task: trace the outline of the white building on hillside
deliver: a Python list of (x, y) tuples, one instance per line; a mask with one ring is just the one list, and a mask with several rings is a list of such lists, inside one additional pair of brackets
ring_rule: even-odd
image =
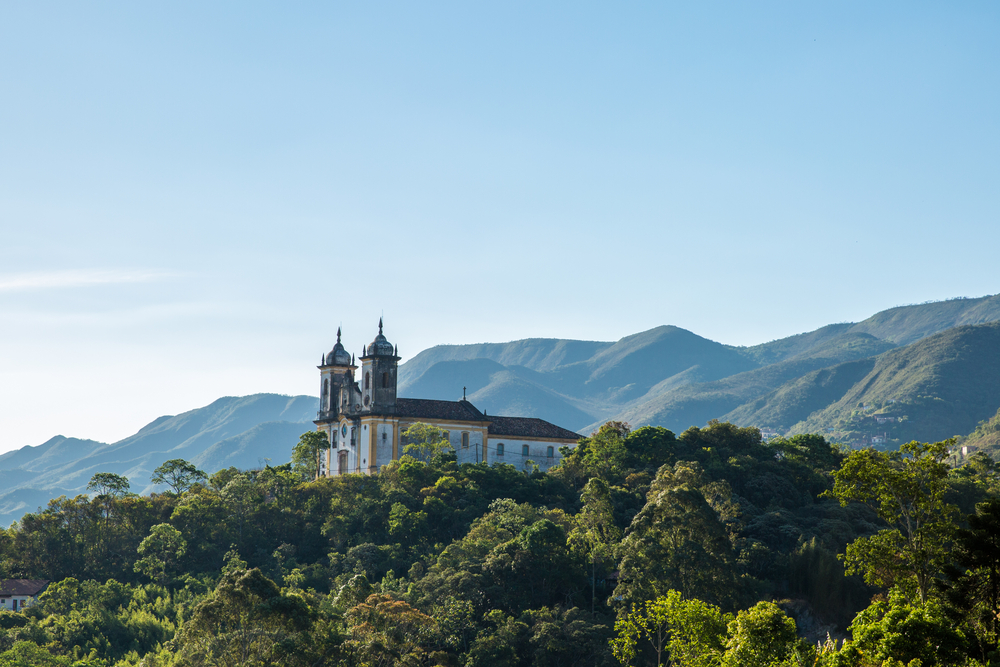
[(320, 407), (315, 423), (318, 430), (326, 433), (330, 446), (320, 457), (320, 476), (333, 476), (348, 473), (372, 473), (402, 455), (401, 433), (414, 423), (426, 423), (445, 430), (460, 463), (508, 463), (525, 470), (531, 460), (544, 471), (560, 460), (559, 448), (564, 445), (575, 446), (581, 435), (536, 418), (488, 416), (466, 400), (452, 401), (397, 398), (397, 349), (383, 336), (381, 319), (378, 333), (361, 358), (361, 374), (356, 382), (355, 373), (359, 368), (341, 343), (341, 333), (338, 329), (336, 346), (324, 357), (319, 368), (321, 376)]
[(0, 609), (15, 611), (19, 611), (34, 603), (38, 595), (45, 590), (50, 581), (45, 580), (20, 579), (6, 579), (0, 581)]

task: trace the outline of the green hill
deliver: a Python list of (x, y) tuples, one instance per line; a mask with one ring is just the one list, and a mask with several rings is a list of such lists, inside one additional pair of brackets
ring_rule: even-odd
[(614, 416), (633, 425), (656, 425), (680, 432), (693, 425), (702, 425), (711, 419), (719, 418), (737, 411), (744, 405), (772, 391), (789, 381), (821, 368), (825, 368), (844, 361), (867, 357), (891, 349), (894, 345), (865, 334), (848, 333), (820, 342), (811, 348), (801, 348), (787, 360), (711, 382), (691, 384), (674, 388), (652, 397)]
[[(508, 343), (436, 346), (417, 355), (400, 367), (400, 395), (427, 398), (457, 399), (464, 385), (482, 409), (494, 414), (511, 413), (516, 408), (587, 434), (608, 418), (624, 419), (634, 426), (661, 425), (679, 431), (717, 417), (787, 429), (841, 397), (838, 393), (860, 365), (805, 378), (821, 369), (875, 355), (957, 326), (1000, 321), (1000, 295), (897, 307), (873, 315), (862, 322), (831, 324), (816, 330), (749, 347), (725, 346), (674, 326), (663, 326), (624, 338), (614, 343), (550, 339), (527, 339)], [(763, 399), (768, 393), (781, 390), (778, 399)], [(538, 403), (523, 398), (530, 394)], [(803, 377), (803, 385), (792, 383)]]
[(851, 327), (850, 331), (867, 333), (900, 345), (905, 345), (934, 334), (957, 326), (981, 324), (1000, 321), (1000, 294), (975, 298), (960, 298), (937, 302), (898, 307), (882, 311)]
[(957, 327), (875, 357), (818, 370), (784, 384), (768, 395), (726, 416), (737, 421), (791, 433), (824, 432), (839, 440), (859, 445), (872, 443), (872, 437), (885, 438), (887, 447), (913, 439), (933, 441), (972, 431), (979, 422), (994, 415), (1000, 402), (1000, 322), (981, 325)]
[(980, 422), (972, 433), (960, 439), (959, 444), (968, 447), (969, 453), (976, 451), (984, 451), (996, 460), (1000, 460), (1000, 408), (997, 413), (988, 419)]
[[(492, 414), (538, 416), (571, 429), (578, 429), (611, 416), (628, 404), (673, 386), (714, 380), (755, 368), (758, 364), (738, 349), (709, 340), (677, 327), (663, 326), (626, 337), (612, 344), (538, 339), (477, 346), (441, 346), (422, 353), (400, 367), (400, 396), (456, 400), (465, 386), (476, 406)], [(459, 358), (469, 354), (487, 354), (482, 358)], [(572, 360), (590, 352), (590, 357)]]

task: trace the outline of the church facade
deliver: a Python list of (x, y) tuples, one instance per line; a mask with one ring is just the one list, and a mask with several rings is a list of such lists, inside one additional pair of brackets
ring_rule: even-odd
[(487, 416), (466, 399), (455, 401), (398, 398), (397, 390), (398, 349), (386, 340), (381, 319), (378, 335), (365, 349), (358, 365), (341, 343), (341, 333), (338, 328), (336, 343), (331, 351), (323, 356), (319, 369), (321, 378), (320, 407), (315, 423), (318, 430), (326, 434), (329, 444), (328, 449), (320, 453), (319, 476), (334, 476), (350, 473), (374, 473), (389, 462), (400, 458), (406, 443), (402, 434), (413, 423), (426, 423), (446, 431), (459, 463), (508, 463), (525, 470), (533, 463), (544, 471), (560, 461), (559, 447), (566, 446), (574, 447), (581, 435), (537, 418)]

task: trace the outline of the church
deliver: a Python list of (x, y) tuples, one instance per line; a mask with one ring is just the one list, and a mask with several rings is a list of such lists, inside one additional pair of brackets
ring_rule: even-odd
[(334, 476), (349, 473), (374, 473), (390, 461), (399, 459), (406, 443), (402, 435), (410, 425), (417, 423), (430, 424), (445, 431), (460, 463), (507, 463), (526, 471), (532, 462), (544, 471), (560, 461), (559, 447), (566, 446), (574, 447), (581, 435), (537, 418), (486, 415), (465, 398), (455, 401), (397, 398), (398, 349), (383, 335), (383, 324), (380, 318), (378, 335), (365, 349), (361, 359), (361, 377), (354, 379), (358, 367), (341, 342), (341, 330), (337, 331), (337, 342), (329, 353), (323, 355), (319, 368), (321, 378), (320, 407), (315, 424), (328, 438), (329, 448), (320, 454), (319, 476)]

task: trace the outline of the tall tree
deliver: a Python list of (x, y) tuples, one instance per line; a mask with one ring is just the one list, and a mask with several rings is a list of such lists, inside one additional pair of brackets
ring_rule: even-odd
[(294, 445), (291, 458), (292, 470), (296, 473), (305, 481), (311, 481), (317, 478), (319, 471), (319, 459), (321, 452), (330, 447), (328, 437), (325, 433), (318, 431), (309, 431), (301, 435), (298, 442)]
[(170, 459), (159, 466), (154, 471), (151, 480), (154, 484), (164, 484), (170, 487), (174, 493), (179, 494), (189, 490), (193, 484), (207, 480), (207, 474), (183, 459)]
[(739, 612), (735, 620), (729, 623), (727, 649), (722, 660), (722, 667), (770, 667), (781, 664), (790, 655), (797, 638), (795, 621), (789, 617), (773, 603), (761, 601), (751, 608)]
[(602, 478), (593, 478), (587, 483), (581, 495), (583, 506), (577, 517), (577, 526), (569, 536), (570, 545), (582, 547), (586, 551), (591, 567), (591, 613), (595, 614), (596, 582), (596, 571), (597, 563), (613, 556), (614, 548), (620, 540), (621, 534), (614, 521), (614, 511), (609, 485)]
[(98, 542), (98, 557), (103, 560), (107, 558), (110, 546), (114, 541), (114, 534), (118, 532), (116, 523), (113, 519), (115, 514), (116, 501), (128, 495), (130, 486), (129, 481), (126, 477), (113, 473), (101, 472), (93, 475), (86, 489), (97, 493), (94, 502), (100, 505), (102, 519)]
[(290, 655), (285, 655), (283, 649), (294, 641), (295, 635), (310, 629), (313, 615), (307, 604), (297, 596), (283, 594), (274, 583), (255, 568), (251, 570), (235, 569), (224, 574), (212, 596), (198, 604), (174, 641), (178, 650), (178, 658), (175, 664), (184, 666), (261, 667), (277, 664), (295, 664)]
[(941, 572), (947, 557), (949, 540), (953, 532), (957, 508), (945, 501), (949, 467), (946, 463), (950, 441), (928, 444), (913, 441), (890, 453), (867, 449), (852, 452), (834, 474), (834, 488), (829, 492), (844, 505), (852, 501), (861, 502), (875, 511), (888, 527), (869, 537), (858, 538), (847, 547), (845, 561), (848, 574), (862, 573), (867, 583), (887, 587), (912, 581), (922, 602), (926, 602), (934, 577)]
[(731, 543), (725, 526), (699, 490), (688, 482), (690, 467), (677, 463), (676, 472), (665, 465), (658, 473), (648, 494), (646, 504), (633, 520), (621, 545), (620, 582), (614, 591), (614, 598), (629, 604), (636, 604), (665, 595), (674, 588), (686, 597), (693, 597), (729, 607), (735, 602), (738, 588)]
[(968, 527), (957, 531), (955, 541), (957, 548), (953, 551), (954, 565), (947, 571), (952, 582), (947, 590), (949, 602), (963, 612), (967, 623), (980, 641), (983, 656), (1000, 648), (1000, 498), (993, 497), (977, 505), (975, 514), (967, 516)]
[(177, 562), (186, 552), (187, 544), (179, 531), (169, 524), (163, 523), (152, 527), (149, 534), (139, 545), (137, 552), (141, 557), (134, 565), (135, 571), (147, 575), (157, 583), (165, 585), (169, 582), (170, 574)]
[(611, 643), (615, 657), (623, 664), (631, 664), (643, 649), (652, 650), (657, 656), (657, 665), (661, 665), (666, 658), (667, 664), (679, 667), (716, 667), (726, 648), (727, 625), (733, 617), (722, 612), (719, 608), (696, 599), (686, 601), (677, 590), (671, 590), (665, 595), (633, 607), (619, 618), (615, 625), (616, 636)]

